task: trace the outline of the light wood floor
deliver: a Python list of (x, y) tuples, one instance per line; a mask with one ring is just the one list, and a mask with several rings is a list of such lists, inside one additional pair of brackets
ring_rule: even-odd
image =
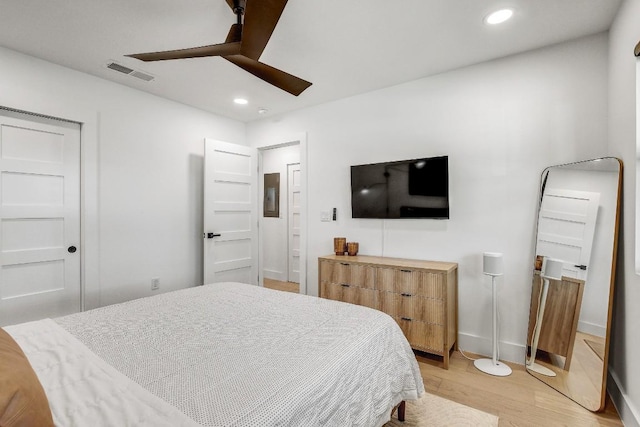
[(264, 278), (263, 281), (264, 287), (267, 288), (284, 291), (288, 292), (299, 293), (299, 284), (292, 282), (286, 282), (270, 279)]
[[(550, 427), (555, 426), (622, 426), (619, 416), (608, 398), (604, 413), (592, 413), (527, 373), (523, 365), (509, 364), (513, 370), (512, 376), (504, 377), (497, 377), (486, 374), (476, 369), (472, 362), (456, 351), (451, 357), (449, 370), (442, 369), (441, 358), (432, 357), (421, 353), (417, 355), (426, 390), (431, 393), (498, 416), (500, 426)], [(464, 353), (475, 358), (479, 356)]]
[(597, 409), (601, 405), (600, 394), (602, 386), (604, 367), (603, 359), (604, 349), (604, 338), (586, 334), (578, 331), (576, 335), (572, 360), (568, 371), (564, 370), (565, 358), (547, 354), (547, 361), (538, 352), (537, 363), (550, 369), (556, 373), (556, 377), (550, 377), (534, 373), (537, 378), (546, 383), (551, 385), (562, 393), (573, 396), (580, 404), (588, 408)]

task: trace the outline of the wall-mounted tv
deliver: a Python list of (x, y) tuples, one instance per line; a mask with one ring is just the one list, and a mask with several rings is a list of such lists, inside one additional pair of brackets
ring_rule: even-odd
[(449, 219), (448, 156), (435, 157), (351, 166), (351, 201), (353, 218), (377, 218), (381, 219), (416, 218)]

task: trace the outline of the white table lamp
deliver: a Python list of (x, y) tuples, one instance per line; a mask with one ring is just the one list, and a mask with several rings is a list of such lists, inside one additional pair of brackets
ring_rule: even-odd
[(542, 289), (536, 317), (536, 321), (532, 335), (531, 352), (530, 357), (525, 364), (527, 369), (545, 376), (555, 377), (556, 373), (550, 369), (535, 363), (535, 359), (538, 347), (540, 333), (542, 326), (548, 293), (550, 279), (557, 280), (561, 280), (564, 262), (560, 260), (545, 257), (541, 270), (542, 284)]
[(498, 327), (498, 323), (497, 314), (498, 316), (496, 277), (503, 275), (503, 255), (500, 253), (492, 253), (488, 252), (483, 254), (483, 273), (492, 277), (492, 295), (493, 325), (492, 348), (492, 359), (479, 359), (474, 361), (475, 367), (484, 372), (496, 376), (509, 376), (512, 372), (511, 368), (498, 360), (498, 341), (497, 337)]

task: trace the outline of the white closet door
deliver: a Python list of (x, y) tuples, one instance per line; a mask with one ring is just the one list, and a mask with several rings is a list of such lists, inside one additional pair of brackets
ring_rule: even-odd
[(288, 281), (296, 283), (300, 283), (300, 214), (301, 186), (300, 181), (301, 179), (300, 164), (290, 164), (287, 171), (288, 181)]
[(4, 325), (79, 312), (81, 306), (80, 271), (80, 129), (78, 124), (36, 118), (30, 119), (28, 115), (0, 111), (0, 324)]
[(536, 254), (565, 261), (563, 268), (563, 276), (586, 280), (588, 272), (598, 210), (600, 194), (596, 193), (559, 189), (546, 189), (544, 193), (539, 214), (538, 235)]
[(258, 260), (257, 205), (257, 150), (253, 148), (210, 139), (205, 139), (204, 193), (204, 284), (227, 281), (233, 281), (253, 284), (257, 284)]

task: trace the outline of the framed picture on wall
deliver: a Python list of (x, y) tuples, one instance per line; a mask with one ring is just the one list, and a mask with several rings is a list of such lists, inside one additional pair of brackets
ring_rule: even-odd
[(270, 173), (268, 174), (264, 174), (264, 188), (263, 211), (263, 217), (279, 217), (279, 204), (280, 182), (280, 173)]

